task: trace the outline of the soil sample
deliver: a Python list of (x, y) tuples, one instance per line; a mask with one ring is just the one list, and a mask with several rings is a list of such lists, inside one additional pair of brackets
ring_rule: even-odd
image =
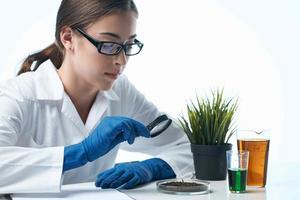
[(208, 192), (209, 188), (209, 183), (197, 181), (189, 180), (188, 181), (184, 180), (171, 180), (167, 181), (164, 181), (159, 183), (158, 185), (158, 189), (164, 191), (175, 192), (173, 193), (179, 192), (184, 193), (182, 192), (193, 193), (204, 192)]

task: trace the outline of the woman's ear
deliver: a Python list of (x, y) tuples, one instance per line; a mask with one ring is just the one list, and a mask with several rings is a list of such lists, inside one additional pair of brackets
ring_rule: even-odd
[(61, 42), (64, 46), (66, 50), (71, 50), (72, 52), (74, 45), (74, 34), (73, 30), (69, 27), (63, 27), (60, 33), (60, 38)]

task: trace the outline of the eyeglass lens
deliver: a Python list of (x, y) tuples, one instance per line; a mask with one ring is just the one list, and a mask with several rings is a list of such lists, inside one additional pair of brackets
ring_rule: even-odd
[[(120, 51), (124, 48), (120, 45), (115, 43), (103, 42), (100, 49), (100, 53), (109, 54), (116, 54), (120, 53)], [(139, 44), (134, 43), (132, 44), (127, 44), (123, 46), (125, 46), (124, 49), (126, 55), (133, 55), (138, 54), (141, 48), (139, 45)]]

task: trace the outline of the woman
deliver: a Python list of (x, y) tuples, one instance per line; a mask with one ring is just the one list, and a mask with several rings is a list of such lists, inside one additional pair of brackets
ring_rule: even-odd
[[(18, 76), (1, 84), (0, 89), (0, 193), (37, 192), (59, 192), (61, 184), (95, 181), (96, 187), (109, 188), (120, 188), (129, 189), (141, 184), (156, 180), (184, 176), (193, 171), (192, 162), (188, 141), (184, 133), (173, 125), (158, 137), (150, 138), (150, 133), (143, 124), (147, 124), (160, 114), (156, 107), (148, 101), (135, 88), (122, 73), (130, 56), (138, 54), (142, 49), (143, 45), (136, 37), (136, 22), (138, 14), (135, 4), (130, 0), (63, 0), (58, 11), (56, 24), (55, 43), (41, 51), (27, 57), (24, 62)], [(138, 162), (121, 163), (114, 166), (115, 159), (119, 148), (145, 153), (153, 156), (153, 158)]]

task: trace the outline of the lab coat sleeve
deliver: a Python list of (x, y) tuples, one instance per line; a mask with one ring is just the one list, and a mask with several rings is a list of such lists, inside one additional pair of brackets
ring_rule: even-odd
[(19, 102), (15, 99), (4, 94), (0, 90), (0, 193), (28, 193), (51, 192), (60, 192), (62, 171), (63, 155), (63, 147), (37, 148), (16, 146), (17, 141), (22, 134), (26, 113), (22, 109), (22, 102)]
[[(169, 128), (164, 132), (160, 135), (154, 138), (146, 138), (140, 137), (135, 140), (134, 144), (130, 145), (126, 143), (122, 143), (120, 148), (128, 151), (139, 152), (150, 155), (154, 157), (160, 158), (167, 162), (172, 168), (178, 178), (187, 177), (191, 177), (194, 172), (194, 168), (192, 156), (190, 148), (190, 143), (185, 133), (181, 130), (177, 124), (175, 119), (173, 119), (173, 122)], [(123, 113), (126, 115), (144, 123), (145, 125), (152, 121), (158, 116), (163, 113), (158, 111), (157, 107), (146, 99), (128, 80), (126, 77), (123, 77), (122, 85), (121, 98)]]

